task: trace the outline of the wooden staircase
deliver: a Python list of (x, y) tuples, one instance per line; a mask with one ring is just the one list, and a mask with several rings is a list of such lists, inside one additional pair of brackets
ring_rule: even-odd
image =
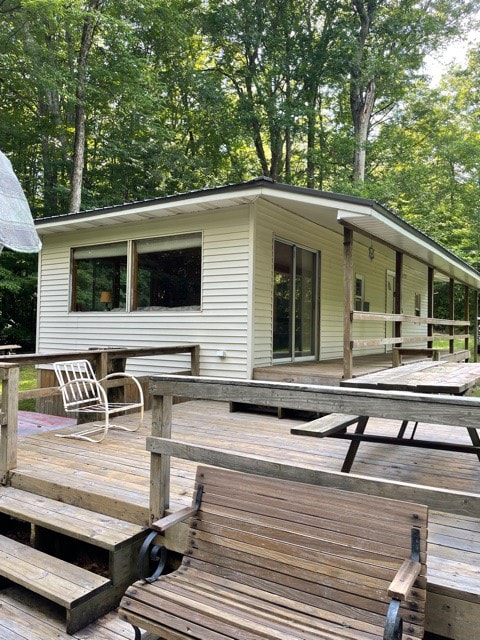
[(119, 519), (11, 487), (2, 486), (0, 490), (0, 586), (13, 582), (53, 602), (65, 611), (65, 632), (72, 634), (116, 606), (128, 585), (135, 580), (135, 566), (139, 548), (145, 535), (143, 527)]

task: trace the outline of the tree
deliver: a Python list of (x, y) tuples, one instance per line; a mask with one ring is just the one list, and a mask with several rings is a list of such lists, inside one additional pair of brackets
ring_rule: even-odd
[(352, 44), (347, 64), (349, 75), (349, 90), (354, 142), (353, 184), (363, 184), (365, 177), (367, 141), (375, 106), (378, 112), (383, 112), (405, 96), (426, 54), (449, 38), (458, 33), (461, 23), (476, 10), (473, 3), (455, 0), (445, 7), (442, 0), (398, 0), (394, 2), (387, 0), (352, 0), (351, 30), (353, 35), (349, 40)]
[(80, 210), (82, 198), (82, 183), (85, 149), (85, 143), (86, 93), (89, 55), (93, 44), (93, 39), (99, 18), (98, 13), (102, 6), (102, 0), (88, 0), (83, 8), (84, 14), (82, 33), (77, 61), (75, 98), (75, 128), (70, 197), (70, 203), (69, 208), (70, 212), (76, 212)]

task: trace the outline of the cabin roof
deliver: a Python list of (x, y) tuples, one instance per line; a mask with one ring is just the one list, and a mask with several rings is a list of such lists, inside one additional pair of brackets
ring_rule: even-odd
[(480, 273), (452, 252), (375, 200), (283, 184), (266, 177), (260, 177), (246, 182), (204, 189), (162, 197), (38, 219), (35, 222), (38, 233), (42, 236), (108, 226), (126, 222), (139, 222), (188, 213), (199, 213), (248, 205), (262, 198), (295, 214), (327, 227), (338, 233), (342, 233), (342, 224), (347, 225), (365, 236), (380, 240), (395, 249), (416, 257), (445, 275), (480, 290)]

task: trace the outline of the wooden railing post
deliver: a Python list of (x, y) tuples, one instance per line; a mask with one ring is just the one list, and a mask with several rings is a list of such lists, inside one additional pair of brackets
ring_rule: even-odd
[(344, 249), (344, 319), (343, 323), (344, 327), (344, 347), (343, 352), (344, 356), (343, 375), (344, 380), (352, 378), (353, 363), (352, 342), (353, 332), (352, 328), (353, 290), (353, 231), (345, 226), (344, 231), (344, 241), (343, 245)]
[(200, 374), (200, 349), (199, 345), (193, 345), (191, 353), (191, 375), (197, 378)]
[(17, 460), (18, 418), (18, 399), (19, 369), (18, 365), (12, 364), (2, 364), (0, 367), (0, 378), (2, 382), (2, 390), (0, 414), (0, 483), (4, 485), (7, 484), (10, 471), (16, 468)]
[[(170, 482), (170, 456), (163, 454), (158, 454), (151, 452), (150, 479), (150, 524), (164, 516), (166, 510), (169, 506)], [(153, 395), (152, 400), (152, 436), (156, 436), (164, 438), (171, 438), (173, 396), (169, 395), (164, 396), (160, 395)]]

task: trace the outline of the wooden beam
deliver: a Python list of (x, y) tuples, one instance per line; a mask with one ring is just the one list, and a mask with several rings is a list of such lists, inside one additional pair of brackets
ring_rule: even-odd
[[(427, 304), (427, 316), (432, 319), (434, 315), (434, 275), (435, 271), (432, 267), (428, 267), (428, 278), (427, 297), (428, 295)], [(427, 345), (429, 348), (433, 347), (433, 325), (429, 324), (427, 328), (427, 335), (429, 338), (427, 341)]]
[(17, 463), (18, 418), (18, 400), (19, 368), (15, 365), (4, 365), (0, 367), (0, 377), (2, 381), (2, 392), (0, 410), (3, 419), (0, 422), (0, 484), (6, 484), (8, 480), (9, 472), (15, 468)]
[[(394, 305), (394, 312), (398, 315), (402, 314), (402, 300), (403, 292), (402, 294), (403, 264), (403, 253), (398, 251), (396, 253), (395, 280)], [(402, 336), (402, 325), (400, 320), (394, 323), (394, 336), (398, 338)]]
[(479, 342), (478, 337), (479, 326), (478, 322), (479, 304), (479, 300), (478, 291), (474, 289), (474, 300), (473, 304), (474, 308), (474, 320), (473, 324), (474, 328), (474, 337), (473, 341), (474, 349), (474, 362), (478, 362), (478, 346)]
[[(464, 317), (465, 321), (470, 321), (470, 289), (466, 284), (464, 287)], [(465, 336), (464, 345), (465, 350), (469, 350), (469, 340), (470, 336), (466, 337)]]
[(353, 294), (353, 231), (346, 226), (344, 229), (344, 321), (344, 358), (343, 379), (350, 379), (353, 374), (353, 365), (352, 340), (353, 335), (352, 328)]
[(235, 453), (225, 450), (174, 440), (152, 437), (146, 439), (147, 450), (154, 455), (166, 455), (201, 463), (259, 475), (269, 476), (311, 484), (333, 487), (345, 490), (426, 504), (431, 508), (472, 517), (480, 517), (480, 495), (472, 493), (459, 492), (418, 485), (386, 480), (351, 474), (300, 467), (292, 464), (275, 462), (257, 455), (253, 456), (242, 453)]
[(183, 345), (177, 345), (157, 347), (143, 347), (100, 349), (77, 351), (58, 352), (54, 354), (20, 354), (4, 356), (0, 356), (0, 363), (15, 363), (20, 365), (43, 364), (50, 364), (58, 361), (67, 360), (76, 360), (81, 358), (93, 361), (103, 353), (107, 353), (110, 359), (119, 358), (145, 357), (159, 355), (168, 355), (184, 353), (196, 353), (199, 348), (198, 344), (187, 344)]
[[(449, 318), (453, 321), (455, 318), (455, 307), (454, 300), (455, 282), (453, 278), (450, 278), (449, 283)], [(449, 337), (449, 349), (452, 354), (455, 350), (454, 345), (454, 337)]]
[[(151, 456), (150, 475), (150, 523), (157, 521), (165, 515), (165, 511), (169, 506), (170, 484), (170, 456), (166, 454)], [(152, 437), (171, 438), (173, 397), (170, 395), (155, 395), (152, 400)]]
[(459, 427), (472, 427), (477, 428), (480, 423), (480, 398), (457, 396), (452, 395), (387, 391), (373, 389), (310, 385), (252, 380), (248, 380), (174, 376), (164, 375), (151, 378), (150, 393), (155, 396), (168, 395), (201, 399), (298, 409), (321, 413), (341, 413), (399, 420), (405, 420), (448, 425), (455, 429)]

